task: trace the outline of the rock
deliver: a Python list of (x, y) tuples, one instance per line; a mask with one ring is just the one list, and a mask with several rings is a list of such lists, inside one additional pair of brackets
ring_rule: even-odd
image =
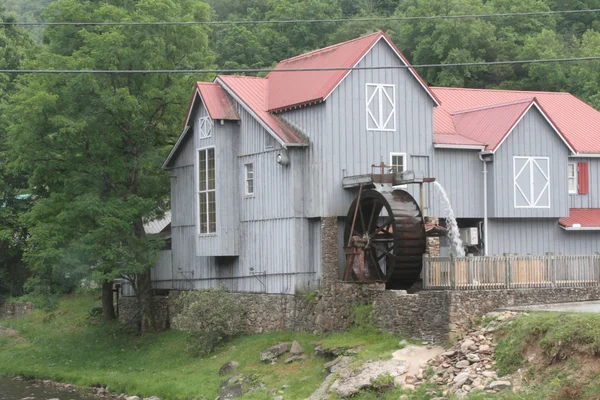
[(414, 384), (417, 380), (417, 378), (413, 375), (407, 374), (405, 377), (405, 382), (408, 384)]
[(161, 399), (155, 396), (152, 396), (146, 399), (143, 400), (161, 400)]
[(293, 341), (289, 353), (294, 356), (300, 355), (304, 353), (304, 351), (300, 344), (296, 341)]
[(405, 339), (403, 339), (399, 342), (399, 346), (404, 346), (408, 345), (408, 341)]
[(467, 360), (463, 360), (458, 362), (455, 364), (455, 367), (459, 369), (463, 369), (469, 366), (470, 364), (471, 363)]
[(280, 356), (290, 350), (290, 344), (286, 342), (274, 346), (264, 351), (260, 355), (260, 360), (263, 362), (273, 362)]
[(324, 369), (330, 371), (331, 373), (331, 368), (340, 362), (343, 359), (340, 357), (337, 358), (331, 361), (324, 364)]
[[(140, 397), (136, 396), (130, 396), (125, 399), (127, 400), (141, 400)], [(23, 399), (21, 400), (25, 400), (27, 399)]]
[(473, 353), (469, 353), (471, 354), (467, 354), (467, 357), (466, 355), (467, 360), (473, 363), (481, 361), (480, 360), (480, 358), (477, 354)]
[(490, 350), (490, 346), (485, 344), (484, 345), (480, 345), (478, 351), (481, 353), (488, 353)]
[(245, 374), (239, 373), (226, 380), (221, 383), (220, 388), (223, 389), (237, 384), (242, 382)]
[(234, 361), (230, 361), (226, 363), (219, 369), (219, 375), (221, 376), (226, 375), (232, 373), (236, 371), (240, 364), (238, 362)]
[(452, 350), (451, 351), (447, 351), (442, 354), (442, 356), (443, 356), (447, 358), (453, 357), (456, 353), (456, 351)]
[(222, 400), (238, 398), (244, 394), (243, 392), (242, 385), (240, 384), (236, 384), (226, 389), (225, 391), (221, 392), (217, 398), (217, 400)]
[(497, 376), (496, 372), (492, 371), (483, 371), (482, 374), (484, 377), (489, 378), (495, 378)]
[(488, 385), (488, 388), (493, 389), (503, 389), (508, 388), (512, 386), (511, 382), (507, 381), (502, 381), (498, 380), (500, 381), (494, 381)]
[(372, 386), (372, 382), (384, 374), (389, 374), (392, 378), (396, 378), (406, 373), (408, 369), (407, 361), (403, 360), (390, 360), (386, 361), (379, 361), (367, 363), (362, 366), (358, 372), (353, 367), (345, 368), (338, 372), (338, 379), (331, 385), (330, 390), (335, 393), (340, 397), (349, 397), (357, 393), (362, 389), (367, 388)]
[(461, 350), (463, 353), (467, 353), (467, 352), (471, 346), (473, 346), (475, 342), (474, 341), (470, 339), (467, 339), (463, 341), (460, 346)]
[(287, 364), (291, 363), (295, 361), (303, 361), (307, 359), (307, 356), (305, 355), (296, 355), (298, 356), (293, 356), (286, 359), (285, 362)]
[(416, 387), (414, 385), (410, 384), (406, 384), (402, 386), (402, 389), (412, 391), (416, 389)]
[(467, 372), (462, 372), (460, 373), (454, 377), (453, 382), (461, 386), (466, 383), (469, 379), (469, 373)]
[(468, 385), (464, 385), (460, 388), (464, 391), (468, 393), (469, 392), (473, 389), (470, 388), (472, 387)]

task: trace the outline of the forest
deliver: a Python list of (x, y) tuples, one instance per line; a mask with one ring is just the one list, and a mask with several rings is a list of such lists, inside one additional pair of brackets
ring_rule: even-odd
[[(29, 74), (1, 73), (0, 84), (0, 297), (18, 296), (28, 293), (48, 303), (54, 296), (73, 290), (83, 278), (107, 287), (118, 277), (132, 280), (142, 305), (149, 295), (149, 272), (161, 243), (143, 235), (143, 221), (161, 216), (168, 208), (169, 179), (159, 168), (177, 138), (193, 82), (213, 80), (215, 74), (175, 75)], [(547, 14), (532, 16), (492, 16), (498, 14), (600, 9), (600, 0), (206, 0), (0, 0), (0, 21), (93, 22), (122, 21), (244, 21), (248, 23), (204, 25), (131, 26), (115, 25), (28, 26), (0, 25), (0, 69), (260, 69), (272, 67), (279, 60), (382, 29), (386, 31), (414, 65), (545, 59), (600, 56), (600, 12)], [(481, 88), (502, 88), (569, 92), (600, 109), (600, 60), (461, 67), (420, 68), (419, 72), (430, 85)], [(460, 18), (407, 20), (397, 17), (464, 15)], [(260, 23), (251, 22), (284, 20), (337, 20), (328, 22)], [(104, 311), (107, 320), (115, 316), (108, 306)], [(150, 315), (144, 323), (151, 328)]]

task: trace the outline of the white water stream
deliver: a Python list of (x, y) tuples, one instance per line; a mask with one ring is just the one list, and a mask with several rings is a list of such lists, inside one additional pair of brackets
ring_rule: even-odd
[(451, 246), (452, 253), (457, 256), (464, 257), (465, 253), (459, 230), (451, 204), (446, 192), (442, 185), (437, 180), (433, 183), (440, 193), (442, 198), (442, 205), (448, 231), (448, 236)]

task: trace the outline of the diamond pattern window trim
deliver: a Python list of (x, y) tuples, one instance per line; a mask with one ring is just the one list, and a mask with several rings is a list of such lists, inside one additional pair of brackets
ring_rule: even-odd
[(515, 208), (550, 208), (550, 190), (549, 169), (550, 163), (548, 157), (513, 157), (514, 171), (514, 204)]
[(213, 127), (213, 123), (211, 118), (209, 117), (201, 117), (199, 120), (199, 135), (200, 139), (208, 138), (212, 136)]
[(366, 84), (366, 109), (367, 131), (396, 131), (396, 96), (395, 85), (383, 84)]

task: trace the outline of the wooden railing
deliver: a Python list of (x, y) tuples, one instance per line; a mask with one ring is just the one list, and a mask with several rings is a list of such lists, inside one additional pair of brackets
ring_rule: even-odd
[(544, 256), (520, 256), (514, 255), (481, 257), (477, 256), (461, 257), (424, 257), (423, 264), (423, 288), (431, 290), (472, 290), (526, 288), (600, 286), (600, 255), (578, 256), (570, 256), (549, 254)]

